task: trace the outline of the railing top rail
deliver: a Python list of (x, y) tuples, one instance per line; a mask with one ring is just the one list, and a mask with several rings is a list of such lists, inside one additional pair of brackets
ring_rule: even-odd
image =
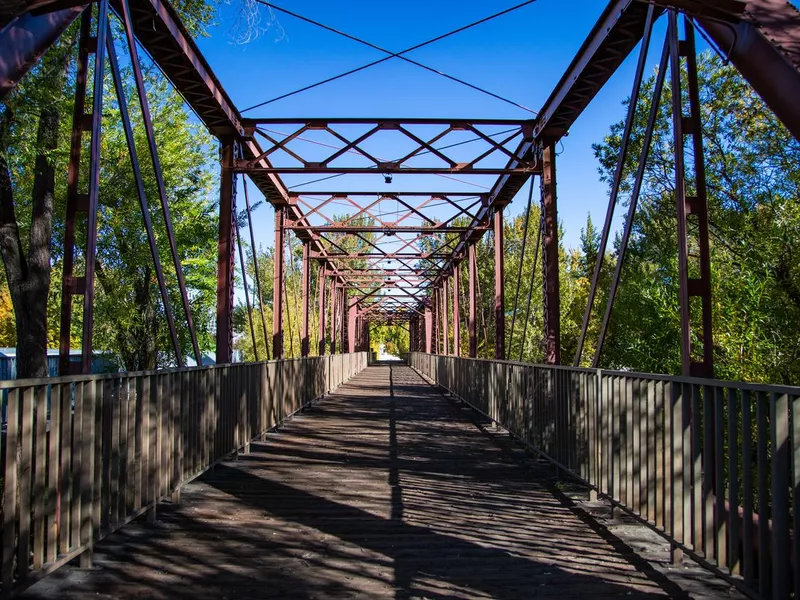
[(533, 367), (543, 369), (582, 373), (599, 374), (603, 377), (622, 377), (696, 385), (736, 389), (755, 392), (786, 394), (800, 397), (800, 386), (791, 386), (775, 384), (763, 384), (746, 382), (660, 374), (655, 374), (632, 371), (597, 369), (564, 365), (552, 365), (536, 363), (527, 363), (518, 361), (498, 360), (479, 358), (459, 357), (443, 355), (430, 354), (435, 357), (496, 364), (504, 364), (517, 367)]
[(99, 381), (123, 378), (145, 377), (149, 376), (193, 372), (223, 368), (235, 368), (263, 364), (274, 364), (286, 362), (317, 360), (339, 356), (346, 356), (346, 354), (293, 358), (267, 361), (232, 363), (176, 368), (140, 371), (126, 371), (92, 374), (37, 378), (4, 380), (0, 381), (0, 390), (51, 385), (55, 385), (93, 381)]

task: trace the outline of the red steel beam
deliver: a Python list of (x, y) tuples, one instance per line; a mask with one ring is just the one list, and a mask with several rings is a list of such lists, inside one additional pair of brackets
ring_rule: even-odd
[(786, 0), (747, 0), (745, 17), (733, 24), (705, 18), (697, 20), (703, 29), (740, 72), (796, 139), (800, 139), (800, 51), (800, 11)]
[(309, 327), (310, 302), (311, 284), (311, 263), (309, 255), (309, 248), (308, 243), (304, 243), (302, 247), (302, 304), (301, 327), (301, 356), (305, 357), (309, 356), (310, 350)]
[(231, 259), (233, 255), (233, 227), (235, 223), (233, 213), (234, 176), (232, 168), (234, 149), (233, 140), (222, 144), (221, 163), (218, 244), (217, 277), (217, 308), (216, 331), (216, 364), (224, 364), (232, 362), (232, 350), (233, 328), (232, 321), (234, 281), (234, 271)]
[(550, 144), (544, 148), (542, 157), (544, 172), (541, 183), (542, 207), (544, 218), (543, 248), (545, 344), (545, 360), (547, 364), (560, 364), (561, 360), (560, 327), (560, 296), (558, 222), (556, 186), (556, 153), (555, 144)]
[(495, 358), (499, 360), (505, 360), (505, 307), (504, 284), (504, 225), (503, 212), (502, 208), (496, 208), (494, 215), (494, 240), (495, 284)]
[(278, 360), (283, 358), (283, 339), (284, 335), (282, 318), (283, 314), (284, 287), (285, 283), (284, 274), (284, 260), (285, 230), (283, 224), (285, 210), (283, 206), (275, 206), (274, 249), (273, 290), (273, 358)]
[(12, 90), (48, 49), (87, 6), (85, 3), (49, 13), (36, 15), (29, 12), (18, 15), (0, 29), (0, 101)]
[(461, 353), (460, 332), (460, 299), (459, 295), (460, 287), (460, 270), (457, 266), (453, 272), (452, 286), (453, 290), (453, 315), (452, 319), (453, 335), (454, 355), (458, 357)]
[(477, 267), (476, 248), (474, 243), (470, 243), (468, 247), (469, 288), (469, 303), (468, 324), (469, 346), (469, 358), (477, 358), (477, 325), (476, 318), (477, 296)]
[(325, 353), (326, 327), (326, 299), (327, 275), (325, 265), (320, 265), (318, 273), (319, 299), (319, 305), (318, 309), (319, 317), (318, 326), (319, 330), (318, 335), (318, 355), (322, 357)]

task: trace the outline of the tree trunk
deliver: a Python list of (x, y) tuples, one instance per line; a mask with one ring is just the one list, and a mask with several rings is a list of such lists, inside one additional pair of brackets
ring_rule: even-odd
[(47, 377), (47, 301), (50, 285), (50, 248), (52, 234), (55, 173), (49, 151), (56, 148), (60, 114), (56, 108), (47, 108), (41, 111), (38, 132), (38, 153), (35, 166), (32, 210), (28, 254), (26, 259), (16, 218), (10, 172), (5, 156), (0, 156), (0, 244), (15, 316), (17, 339), (17, 378)]

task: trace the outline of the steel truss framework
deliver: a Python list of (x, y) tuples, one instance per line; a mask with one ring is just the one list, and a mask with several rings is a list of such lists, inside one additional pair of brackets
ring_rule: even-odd
[[(490, 229), (495, 240), (495, 357), (506, 358), (505, 301), (503, 293), (503, 209), (532, 177), (538, 177), (542, 217), (536, 237), (540, 246), (545, 316), (543, 324), (547, 363), (560, 363), (556, 144), (637, 45), (643, 45), (631, 95), (637, 98), (654, 21), (667, 12), (668, 27), (655, 94), (659, 97), (669, 68), (673, 90), (682, 87), (680, 65), (688, 72), (686, 93), (674, 95), (674, 124), (683, 362), (685, 374), (712, 375), (708, 234), (694, 39), (698, 27), (727, 55), (796, 137), (800, 131), (800, 14), (783, 0), (654, 0), (611, 0), (535, 120), (436, 119), (243, 119), (169, 4), (162, 0), (102, 0), (92, 3), (27, 0), (24, 13), (0, 12), (0, 98), (6, 95), (71, 22), (81, 16), (82, 29), (69, 178), (62, 315), (62, 371), (66, 371), (73, 297), (83, 297), (83, 372), (90, 367), (100, 151), (103, 77), (94, 76), (92, 108), (87, 112), (87, 81), (108, 61), (120, 103), (146, 229), (178, 365), (183, 364), (164, 274), (160, 265), (125, 102), (108, 19), (118, 18), (124, 31), (149, 144), (150, 158), (158, 176), (158, 201), (165, 222), (185, 319), (198, 360), (199, 352), (175, 243), (134, 40), (143, 46), (221, 144), (221, 171), (217, 314), (217, 362), (231, 362), (233, 289), (236, 248), (244, 275), (244, 256), (237, 224), (237, 177), (248, 178), (275, 209), (275, 254), (272, 358), (283, 357), (284, 247), (289, 231), (303, 243), (301, 354), (311, 353), (309, 325), (312, 294), (317, 296), (319, 353), (367, 348), (371, 323), (407, 326), (414, 350), (461, 354), (460, 263), (467, 261), (467, 355), (477, 356), (477, 270), (475, 244)], [(598, 362), (619, 279), (655, 120), (651, 113), (617, 268), (605, 312), (594, 365)], [(292, 191), (286, 182), (312, 173), (341, 178), (335, 192)], [(629, 115), (599, 254), (602, 258), (609, 233), (631, 126)], [(430, 191), (431, 176), (479, 187), (480, 193)], [(579, 361), (599, 279), (597, 266), (575, 362)], [(388, 184), (383, 192), (363, 192), (364, 180)], [(255, 246), (246, 181), (244, 188), (250, 243)], [(255, 308), (246, 294), (251, 335), (256, 338)], [(684, 142), (692, 146), (692, 165), (685, 165)], [(89, 141), (89, 160), (81, 162), (84, 135)], [(73, 273), (77, 257), (83, 256), (84, 274)], [(75, 228), (89, 232), (79, 245)], [(78, 168), (88, 163), (88, 177), (79, 177)], [(267, 326), (261, 309), (261, 329), (266, 339)], [(255, 280), (257, 299), (261, 300), (261, 281)], [(380, 155), (385, 147), (392, 147), (393, 156)], [(312, 272), (316, 274), (317, 291), (312, 290)], [(89, 181), (85, 191), (78, 182)]]

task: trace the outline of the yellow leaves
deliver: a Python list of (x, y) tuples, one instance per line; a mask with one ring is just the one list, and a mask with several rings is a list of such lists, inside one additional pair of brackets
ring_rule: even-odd
[(7, 347), (14, 347), (16, 344), (16, 333), (14, 312), (10, 293), (5, 284), (0, 291), (0, 346)]

